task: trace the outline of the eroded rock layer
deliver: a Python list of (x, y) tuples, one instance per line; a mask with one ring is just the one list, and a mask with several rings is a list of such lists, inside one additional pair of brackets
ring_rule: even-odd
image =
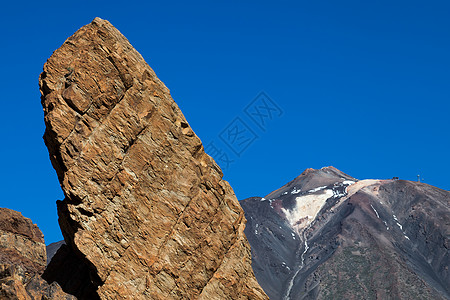
[(46, 62), (40, 81), (46, 128), (44, 139), (66, 198), (58, 204), (60, 225), (67, 243), (88, 266), (98, 286), (97, 292), (101, 299), (141, 298), (166, 299), (268, 299), (256, 281), (251, 268), (250, 247), (243, 233), (245, 222), (244, 214), (229, 184), (222, 180), (221, 170), (205, 152), (199, 138), (195, 135), (165, 86), (124, 36), (107, 21), (96, 18), (92, 23), (83, 27), (67, 40)]
[(65, 294), (57, 283), (48, 284), (41, 277), (46, 265), (46, 252), (43, 234), (35, 224), (29, 219), (22, 216), (21, 213), (5, 208), (0, 208), (0, 299), (36, 300), (47, 299), (65, 299), (70, 300), (75, 299), (73, 296)]

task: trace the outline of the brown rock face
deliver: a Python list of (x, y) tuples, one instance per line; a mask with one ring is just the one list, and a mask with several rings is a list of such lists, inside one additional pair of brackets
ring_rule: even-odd
[(39, 229), (30, 219), (23, 217), (21, 213), (4, 208), (0, 208), (0, 251), (1, 262), (5, 264), (22, 265), (27, 272), (43, 273), (46, 265), (46, 252), (44, 238), (43, 234)]
[(48, 299), (75, 299), (74, 297), (64, 293), (56, 283), (49, 285), (41, 277), (46, 265), (46, 253), (43, 235), (37, 226), (29, 219), (24, 217), (18, 212), (4, 208), (0, 208), (0, 299), (17, 299), (21, 300)]
[(45, 65), (40, 80), (46, 127), (44, 138), (66, 198), (58, 206), (61, 227), (66, 241), (90, 267), (92, 278), (97, 278), (98, 294), (102, 299), (268, 299), (256, 281), (251, 268), (250, 247), (243, 233), (245, 222), (244, 214), (229, 184), (222, 180), (221, 170), (205, 152), (200, 140), (193, 132), (165, 86), (123, 35), (107, 21), (97, 18), (91, 23), (81, 28), (52, 55)]

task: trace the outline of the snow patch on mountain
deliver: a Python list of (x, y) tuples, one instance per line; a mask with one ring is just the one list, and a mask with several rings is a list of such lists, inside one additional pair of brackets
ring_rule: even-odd
[(295, 201), (295, 205), (292, 210), (288, 209), (282, 208), (282, 212), (285, 214), (286, 218), (293, 229), (297, 230), (297, 232), (309, 225), (315, 218), (320, 210), (323, 206), (328, 198), (332, 197), (334, 192), (330, 189), (326, 189), (319, 194), (310, 194), (296, 197)]

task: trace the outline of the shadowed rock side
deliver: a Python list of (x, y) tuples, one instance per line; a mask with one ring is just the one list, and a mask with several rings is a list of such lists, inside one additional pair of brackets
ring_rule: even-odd
[(165, 86), (123, 35), (107, 21), (96, 18), (92, 23), (83, 27), (72, 36), (49, 58), (39, 79), (46, 127), (44, 139), (66, 198), (58, 203), (59, 222), (66, 242), (78, 258), (85, 262), (101, 299), (268, 299), (256, 281), (251, 268), (250, 247), (243, 233), (245, 222), (244, 214), (229, 184), (222, 180), (221, 170), (205, 152), (201, 143), (190, 127)]
[[(289, 184), (263, 198), (255, 197), (240, 201), (248, 219), (245, 232), (252, 246), (253, 268), (258, 281), (271, 299), (449, 299), (449, 228), (450, 220), (449, 207), (450, 193), (422, 183), (399, 180), (358, 180), (336, 173), (336, 169), (328, 167), (320, 170), (308, 170)], [(312, 210), (317, 205), (317, 210)]]
[(97, 293), (98, 281), (98, 277), (92, 277), (96, 274), (90, 271), (89, 266), (69, 245), (62, 244), (57, 250), (42, 276), (48, 283), (57, 282), (65, 292), (75, 296), (79, 299), (100, 299)]
[(64, 240), (56, 242), (50, 244), (46, 246), (47, 258), (47, 265), (49, 264), (56, 253), (62, 245), (66, 245), (65, 244)]
[(0, 208), (0, 299), (40, 300), (43, 299), (75, 299), (73, 296), (65, 294), (57, 283), (49, 284), (40, 277), (46, 267), (46, 253), (43, 235), (37, 226), (29, 219), (24, 217), (18, 212), (4, 208)]

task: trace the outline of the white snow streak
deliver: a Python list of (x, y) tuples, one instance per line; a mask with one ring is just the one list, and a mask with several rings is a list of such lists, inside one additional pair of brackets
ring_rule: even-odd
[(376, 214), (377, 218), (381, 219), (380, 218), (380, 217), (378, 213), (375, 208), (371, 205), (370, 205)]
[(324, 189), (328, 186), (321, 186), (323, 187), (318, 187), (314, 189), (308, 191), (308, 193), (313, 193)]
[(304, 244), (305, 248), (301, 256), (301, 269), (304, 265), (304, 256), (308, 250), (309, 248), (306, 237), (305, 240)]
[(288, 286), (287, 291), (283, 299), (284, 300), (290, 300), (290, 293), (293, 286), (294, 280), (300, 271), (301, 269), (300, 267), (295, 273), (291, 280), (289, 282)]
[(291, 192), (291, 194), (297, 194), (301, 192), (301, 189), (299, 189), (297, 190), (295, 186)]
[(305, 255), (307, 252), (309, 248), (307, 241), (307, 239), (305, 233), (306, 229), (304, 232), (303, 230), (304, 249), (303, 253), (301, 255), (301, 264), (296, 271), (293, 276), (290, 280), (287, 288), (285, 296), (284, 295), (283, 300), (290, 300), (290, 295), (295, 279), (304, 266)]
[(405, 231), (403, 231), (403, 227), (398, 221), (398, 219), (396, 215), (393, 215), (394, 221), (395, 219), (396, 224), (401, 230), (403, 234), (406, 239), (410, 240), (411, 239), (407, 236)]

